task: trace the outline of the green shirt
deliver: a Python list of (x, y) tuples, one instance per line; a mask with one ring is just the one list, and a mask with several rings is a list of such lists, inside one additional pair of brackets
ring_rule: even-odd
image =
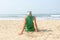
[(27, 16), (26, 18), (26, 22), (25, 31), (29, 32), (32, 31), (30, 32), (35, 31), (33, 20), (33, 16)]

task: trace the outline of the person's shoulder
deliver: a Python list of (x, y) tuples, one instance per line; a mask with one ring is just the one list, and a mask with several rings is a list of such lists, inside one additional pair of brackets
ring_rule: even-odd
[(24, 16), (24, 19), (26, 19), (26, 16)]
[(33, 19), (37, 19), (35, 18), (37, 17), (33, 16), (32, 15)]
[(27, 19), (28, 17), (29, 16), (25, 16), (24, 19)]
[(29, 16), (24, 16), (24, 18), (27, 18)]
[(37, 17), (33, 16), (31, 17), (35, 18)]

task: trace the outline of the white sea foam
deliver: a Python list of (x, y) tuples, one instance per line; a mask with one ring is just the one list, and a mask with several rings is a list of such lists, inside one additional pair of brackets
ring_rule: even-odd
[(60, 15), (51, 15), (51, 17), (60, 17)]
[[(56, 17), (36, 17), (37, 20), (60, 20), (60, 18)], [(24, 20), (24, 18), (0, 18), (0, 20)]]
[(0, 18), (0, 20), (23, 20), (23, 18)]

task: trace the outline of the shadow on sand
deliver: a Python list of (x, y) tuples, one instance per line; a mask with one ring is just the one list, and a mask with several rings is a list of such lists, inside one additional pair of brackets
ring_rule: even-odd
[(52, 32), (53, 30), (46, 29), (43, 29), (39, 30), (39, 32)]

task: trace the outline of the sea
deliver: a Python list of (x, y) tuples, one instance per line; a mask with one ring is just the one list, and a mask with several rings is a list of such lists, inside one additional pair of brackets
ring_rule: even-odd
[[(57, 14), (47, 14), (43, 13), (45, 14), (31, 14), (36, 17), (37, 20), (60, 20), (60, 14), (55, 13)], [(27, 14), (0, 14), (0, 20), (23, 20), (26, 15)]]

